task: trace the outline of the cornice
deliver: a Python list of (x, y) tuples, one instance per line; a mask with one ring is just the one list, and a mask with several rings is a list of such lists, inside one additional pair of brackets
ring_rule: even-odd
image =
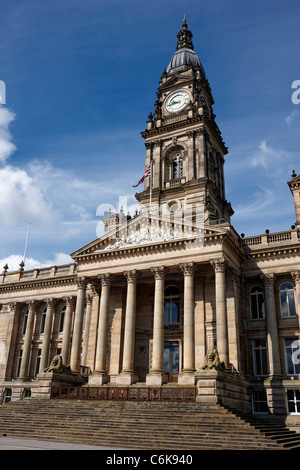
[(162, 125), (161, 127), (150, 129), (146, 129), (141, 132), (142, 137), (146, 139), (147, 137), (151, 137), (159, 135), (170, 132), (172, 130), (185, 127), (189, 125), (192, 125), (197, 123), (201, 123), (206, 124), (222, 148), (223, 153), (226, 154), (228, 153), (228, 149), (225, 145), (221, 136), (219, 132), (217, 131), (218, 127), (216, 123), (213, 125), (211, 121), (206, 117), (196, 116), (198, 117), (189, 118), (182, 121), (173, 122), (168, 124)]
[(77, 274), (72, 276), (56, 279), (52, 278), (40, 280), (36, 280), (22, 281), (22, 280), (9, 283), (0, 284), (0, 293), (4, 293), (14, 291), (22, 290), (22, 291), (26, 290), (30, 290), (39, 288), (39, 289), (51, 286), (70, 285), (74, 284), (76, 287), (77, 278)]
[(266, 259), (284, 257), (291, 255), (300, 254), (300, 244), (296, 245), (281, 247), (275, 247), (273, 248), (269, 247), (265, 249), (261, 249), (245, 253), (244, 259), (248, 260), (257, 259)]

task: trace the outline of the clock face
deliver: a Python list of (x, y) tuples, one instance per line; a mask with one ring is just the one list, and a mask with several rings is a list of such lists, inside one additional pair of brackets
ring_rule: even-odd
[(166, 109), (170, 112), (174, 112), (172, 113), (178, 112), (182, 110), (188, 105), (189, 101), (189, 94), (183, 91), (179, 91), (174, 93), (167, 99), (166, 105)]

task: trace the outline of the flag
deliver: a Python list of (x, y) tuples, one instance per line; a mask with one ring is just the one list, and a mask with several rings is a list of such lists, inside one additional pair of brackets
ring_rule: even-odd
[(133, 185), (133, 187), (137, 187), (139, 184), (143, 183), (145, 178), (151, 175), (151, 165), (149, 165), (140, 181), (135, 185)]

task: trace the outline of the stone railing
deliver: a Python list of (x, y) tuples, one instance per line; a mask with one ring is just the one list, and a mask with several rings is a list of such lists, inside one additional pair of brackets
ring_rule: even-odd
[(5, 269), (0, 275), (0, 283), (10, 283), (18, 281), (37, 280), (56, 277), (60, 277), (74, 274), (77, 266), (73, 263), (68, 265), (55, 266), (43, 268), (28, 270), (19, 269), (19, 270), (10, 272)]
[(185, 183), (186, 182), (186, 178), (184, 177), (180, 177), (171, 180), (167, 182), (166, 182), (165, 186), (166, 188), (170, 188), (178, 186)]
[(267, 246), (282, 245), (298, 243), (299, 241), (299, 236), (296, 229), (292, 229), (292, 230), (280, 232), (262, 234), (257, 236), (245, 237), (241, 239), (241, 244), (246, 247), (253, 248), (257, 248)]

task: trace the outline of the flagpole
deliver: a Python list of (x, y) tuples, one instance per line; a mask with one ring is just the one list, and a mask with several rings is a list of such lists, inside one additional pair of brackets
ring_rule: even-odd
[(24, 255), (24, 259), (23, 261), (25, 267), (25, 263), (27, 251), (28, 243), (30, 231), (31, 223), (29, 223), (28, 228), (27, 236), (26, 241)]

